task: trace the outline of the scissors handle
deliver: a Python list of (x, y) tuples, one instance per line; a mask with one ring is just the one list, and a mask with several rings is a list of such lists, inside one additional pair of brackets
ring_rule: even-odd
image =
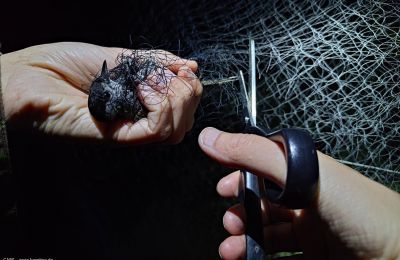
[(246, 260), (252, 260), (265, 259), (265, 253), (263, 249), (264, 242), (263, 237), (263, 229), (261, 205), (261, 199), (265, 194), (270, 202), (274, 203), (287, 208), (294, 209), (307, 208), (313, 201), (317, 192), (319, 173), (318, 161), (314, 143), (310, 135), (306, 131), (298, 129), (283, 129), (273, 132), (254, 126), (248, 125), (246, 129), (246, 133), (254, 134), (265, 137), (271, 140), (281, 143), (284, 148), (287, 166), (287, 174), (285, 187), (281, 188), (276, 184), (266, 179), (260, 178), (246, 171), (242, 171), (244, 203), (247, 221), (246, 230)]
[(317, 193), (319, 174), (319, 168), (317, 154), (313, 140), (308, 132), (300, 129), (291, 128), (287, 128), (272, 132), (256, 126), (248, 126), (245, 132), (266, 137), (271, 140), (282, 144), (285, 153), (287, 166), (287, 174), (285, 187), (281, 188), (276, 184), (267, 179), (264, 179), (265, 190), (268, 200), (283, 207), (293, 209), (300, 209), (308, 207), (313, 201)]
[(261, 178), (246, 171), (241, 171), (242, 181), (243, 186), (241, 192), (241, 198), (245, 208), (247, 222), (246, 227), (246, 260), (265, 260), (264, 245), (262, 211), (261, 207), (262, 187), (263, 183)]

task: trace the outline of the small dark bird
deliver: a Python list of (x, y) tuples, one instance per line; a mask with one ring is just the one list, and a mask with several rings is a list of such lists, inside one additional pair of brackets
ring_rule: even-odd
[(138, 98), (137, 86), (141, 83), (144, 82), (151, 72), (147, 66), (145, 71), (142, 69), (137, 68), (135, 60), (126, 55), (115, 69), (108, 70), (106, 61), (103, 62), (101, 73), (92, 83), (89, 93), (88, 105), (90, 112), (95, 119), (99, 121), (108, 122), (123, 119), (127, 119), (136, 121), (146, 116), (147, 111)]

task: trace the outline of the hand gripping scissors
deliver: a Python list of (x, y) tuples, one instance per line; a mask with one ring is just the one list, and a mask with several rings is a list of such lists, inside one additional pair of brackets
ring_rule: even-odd
[(313, 140), (306, 130), (291, 128), (281, 129), (277, 131), (262, 128), (257, 126), (256, 95), (256, 73), (255, 50), (255, 44), (254, 40), (250, 39), (249, 56), (249, 89), (247, 89), (242, 71), (239, 71), (239, 78), (245, 123), (244, 133), (255, 134), (264, 137), (276, 142), (280, 142), (284, 149), (287, 167), (286, 187), (282, 188), (271, 181), (256, 176), (251, 173), (244, 170), (241, 171), (242, 178), (240, 190), (241, 190), (240, 197), (244, 204), (247, 222), (246, 229), (246, 260), (252, 260), (265, 259), (262, 216), (261, 205), (261, 200), (264, 196), (272, 203), (284, 208), (293, 209), (299, 209), (308, 207), (314, 201), (318, 188), (319, 171), (317, 154)]

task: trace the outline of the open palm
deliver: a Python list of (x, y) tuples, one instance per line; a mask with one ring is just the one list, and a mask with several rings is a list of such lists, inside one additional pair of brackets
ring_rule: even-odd
[(171, 143), (179, 142), (191, 127), (193, 123), (193, 115), (198, 104), (202, 89), (200, 82), (193, 73), (197, 68), (197, 64), (193, 61), (184, 60), (165, 52), (165, 56), (172, 57), (166, 66), (177, 75), (177, 80), (171, 80), (169, 87), (173, 89), (168, 95), (156, 103), (146, 105), (149, 112), (147, 117), (136, 122), (120, 121), (106, 124), (96, 121), (90, 114), (87, 103), (89, 88), (94, 77), (100, 70), (102, 63), (105, 59), (111, 68), (115, 66), (115, 59), (122, 49), (118, 48), (107, 48), (89, 44), (68, 42), (35, 46), (2, 56), (1, 62), (2, 68), (2, 86), (5, 115), (8, 123), (14, 126), (33, 128), (50, 135), (88, 139), (106, 139), (118, 142), (137, 144), (157, 141)]

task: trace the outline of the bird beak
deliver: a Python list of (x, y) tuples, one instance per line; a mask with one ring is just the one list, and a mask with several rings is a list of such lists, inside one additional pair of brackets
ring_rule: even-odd
[(104, 78), (105, 79), (109, 79), (109, 72), (107, 66), (106, 60), (104, 60), (102, 67), (102, 69), (100, 77)]

